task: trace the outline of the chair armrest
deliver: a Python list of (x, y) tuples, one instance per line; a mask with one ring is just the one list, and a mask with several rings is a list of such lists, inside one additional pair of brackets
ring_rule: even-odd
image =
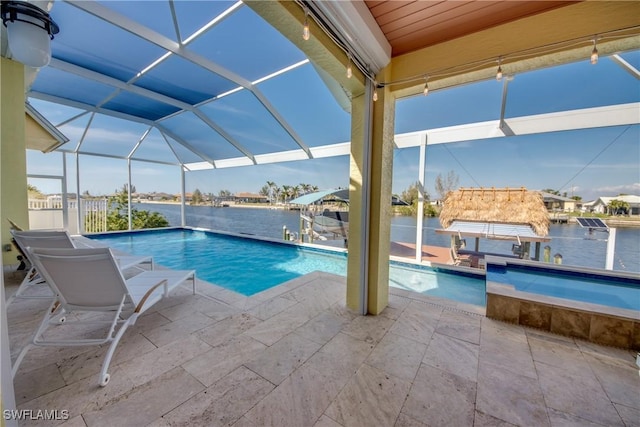
[(167, 279), (163, 279), (148, 290), (135, 308), (134, 313), (139, 313), (144, 304), (151, 294), (159, 287), (163, 285), (165, 286), (165, 292), (166, 294), (168, 284), (168, 280)]

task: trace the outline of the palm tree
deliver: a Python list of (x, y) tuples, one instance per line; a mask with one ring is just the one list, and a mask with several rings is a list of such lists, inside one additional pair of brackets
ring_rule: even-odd
[(286, 202), (287, 200), (290, 196), (291, 191), (291, 187), (287, 185), (282, 185), (282, 191), (281, 193), (283, 197), (283, 202), (287, 203)]
[(299, 196), (300, 195), (301, 187), (298, 185), (291, 187), (291, 194), (292, 198), (295, 198)]
[(267, 181), (266, 183), (269, 193), (269, 201), (271, 205), (273, 202), (274, 193), (274, 189), (277, 188), (275, 182), (271, 181)]

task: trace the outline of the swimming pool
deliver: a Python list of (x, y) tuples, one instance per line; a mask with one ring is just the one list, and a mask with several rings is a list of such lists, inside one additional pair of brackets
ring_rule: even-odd
[(486, 280), (492, 282), (510, 284), (518, 291), (527, 292), (548, 296), (632, 310), (640, 310), (640, 279), (628, 277), (619, 277), (598, 275), (593, 272), (588, 273), (577, 271), (559, 271), (550, 268), (525, 266), (511, 263), (507, 266), (498, 264), (488, 264)]
[(557, 265), (548, 265), (522, 260), (487, 257), (486, 294), (486, 317), (540, 329), (605, 345), (636, 350), (640, 350), (640, 275), (635, 274)]
[[(113, 233), (87, 236), (113, 248), (133, 254), (152, 255), (156, 263), (175, 269), (196, 269), (198, 277), (204, 280), (248, 296), (252, 295), (314, 271), (321, 271), (346, 276), (347, 260), (344, 253), (216, 233), (210, 231), (178, 228), (177, 229)], [(390, 266), (390, 286), (411, 290), (425, 294), (481, 306), (485, 306), (485, 290), (484, 277), (480, 278), (448, 273), (426, 268), (413, 268), (408, 265), (392, 262)]]

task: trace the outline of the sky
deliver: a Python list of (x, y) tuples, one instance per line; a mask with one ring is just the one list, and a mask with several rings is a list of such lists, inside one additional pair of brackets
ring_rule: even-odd
[[(434, 187), (436, 177), (454, 171), (462, 187), (525, 187), (529, 189), (553, 189), (588, 200), (601, 196), (614, 196), (621, 193), (640, 195), (640, 126), (633, 125), (479, 140), (427, 146), (425, 187), (432, 197), (437, 197)], [(640, 101), (640, 82), (609, 58), (602, 58), (593, 66), (587, 59), (576, 63), (516, 75), (509, 83), (505, 117), (507, 118)], [(347, 142), (350, 135), (350, 117), (335, 101), (312, 66), (308, 64), (256, 85), (308, 146)], [(186, 190), (217, 194), (221, 191), (257, 193), (268, 180), (283, 185), (311, 184), (321, 189), (347, 187), (349, 182), (349, 157), (340, 157), (190, 172), (186, 173)], [(492, 80), (399, 100), (396, 105), (396, 134), (496, 119), (500, 117), (503, 83)], [(242, 91), (202, 107), (206, 115), (216, 118), (230, 133), (253, 151), (291, 149), (295, 144), (268, 122), (273, 119), (258, 114), (251, 96)], [(76, 157), (67, 154), (68, 191), (100, 195), (113, 193), (128, 181), (126, 160), (85, 155), (80, 156), (79, 192), (76, 186)], [(97, 114), (86, 134), (83, 151), (96, 151), (107, 146), (109, 154), (124, 156), (137, 142), (148, 127)], [(132, 160), (132, 183), (138, 192), (180, 193), (180, 167)], [(73, 148), (85, 132), (89, 116), (70, 122), (64, 121), (78, 114), (78, 110), (31, 98), (31, 103), (54, 124), (65, 123), (60, 129), (72, 141), (66, 145)], [(394, 150), (393, 193), (399, 194), (418, 179), (418, 148)], [(189, 48), (202, 55), (215, 55), (227, 67), (236, 72), (255, 72), (256, 57), (242, 62), (232, 48), (217, 44), (216, 52), (210, 53), (211, 40), (202, 39)], [(28, 174), (62, 175), (62, 154), (56, 153), (44, 154), (28, 149)], [(276, 68), (300, 59), (300, 51), (287, 55), (274, 55), (282, 49), (280, 35), (269, 33), (275, 41), (263, 47), (264, 62)], [(170, 152), (162, 135), (154, 129), (142, 144), (139, 153), (160, 158)], [(253, 55), (261, 55), (244, 32), (231, 23), (211, 31), (206, 37), (233, 37), (244, 42), (242, 50), (253, 49)], [(47, 194), (61, 192), (60, 181), (30, 177), (29, 182)], [(194, 127), (193, 144), (215, 144), (224, 156), (231, 157), (234, 149), (223, 141), (199, 141)], [(194, 122), (174, 118), (164, 124), (169, 128), (188, 129)], [(640, 70), (640, 51), (621, 55)], [(71, 35), (61, 33), (59, 52), (63, 53)], [(167, 64), (167, 68), (158, 70), (157, 80), (170, 73), (174, 64)], [(53, 71), (43, 69), (38, 78), (58, 78)], [(253, 19), (243, 9), (236, 18)], [(247, 75), (252, 80), (259, 75)]]

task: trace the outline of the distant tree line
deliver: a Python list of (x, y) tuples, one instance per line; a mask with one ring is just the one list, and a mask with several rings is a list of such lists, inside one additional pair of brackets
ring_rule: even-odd
[(284, 203), (305, 194), (318, 191), (318, 186), (304, 183), (302, 183), (295, 185), (286, 185), (278, 186), (274, 181), (267, 181), (265, 185), (259, 190), (259, 194), (267, 197), (269, 203), (277, 203), (281, 201)]

